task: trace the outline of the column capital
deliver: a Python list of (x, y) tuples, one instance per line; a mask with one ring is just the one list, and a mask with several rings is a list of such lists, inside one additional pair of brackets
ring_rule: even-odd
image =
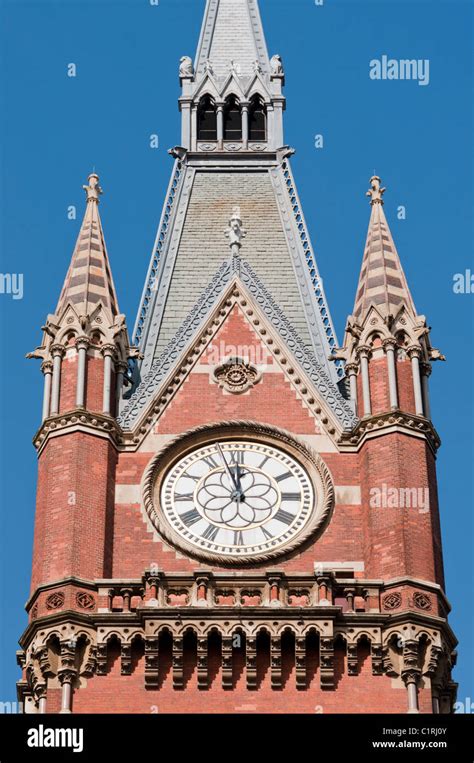
[(64, 357), (64, 356), (66, 352), (66, 348), (64, 345), (57, 343), (58, 344), (53, 344), (50, 348), (51, 355), (54, 357)]
[(79, 349), (85, 349), (87, 350), (91, 344), (90, 338), (85, 335), (81, 335), (76, 338), (75, 343), (76, 348), (79, 352)]
[(355, 362), (350, 362), (352, 363), (347, 363), (345, 366), (346, 375), (348, 376), (353, 375), (357, 375), (359, 370), (359, 364)]
[(51, 374), (53, 371), (53, 365), (52, 361), (48, 360), (45, 360), (41, 365), (41, 370), (43, 374)]
[(372, 354), (372, 348), (368, 345), (361, 345), (357, 348), (356, 352), (356, 356), (359, 358), (365, 358), (370, 359), (370, 358)]
[(422, 350), (420, 346), (418, 345), (410, 345), (406, 350), (407, 354), (410, 359), (417, 358), (419, 361), (422, 357)]
[(382, 342), (382, 346), (385, 351), (386, 352), (391, 349), (394, 351), (397, 349), (398, 343), (395, 337), (387, 337), (389, 338), (385, 338)]
[(116, 347), (114, 344), (108, 343), (110, 344), (104, 344), (100, 349), (101, 352), (104, 357), (112, 357), (115, 355), (116, 351)]

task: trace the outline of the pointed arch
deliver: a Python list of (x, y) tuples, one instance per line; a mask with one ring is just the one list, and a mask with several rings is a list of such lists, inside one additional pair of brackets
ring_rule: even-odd
[(224, 107), (224, 139), (230, 141), (242, 141), (242, 112), (240, 102), (236, 95), (231, 94), (226, 99)]
[(211, 95), (206, 94), (201, 97), (198, 105), (197, 114), (197, 132), (198, 140), (209, 141), (217, 140), (217, 111), (215, 102)]
[(255, 94), (250, 98), (249, 113), (249, 141), (266, 142), (267, 140), (267, 109), (263, 98), (259, 94)]

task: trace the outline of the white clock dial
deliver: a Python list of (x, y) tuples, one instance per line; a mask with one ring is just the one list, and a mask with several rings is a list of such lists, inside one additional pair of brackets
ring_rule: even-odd
[(203, 445), (176, 462), (161, 483), (160, 506), (166, 521), (174, 533), (189, 546), (207, 554), (239, 559), (247, 559), (282, 550), (297, 536), (304, 531), (314, 514), (315, 497), (312, 482), (305, 468), (293, 457), (283, 450), (269, 444), (242, 440), (223, 440)]

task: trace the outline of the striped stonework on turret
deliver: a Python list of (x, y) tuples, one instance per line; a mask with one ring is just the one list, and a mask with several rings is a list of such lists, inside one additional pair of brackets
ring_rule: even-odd
[(366, 315), (371, 305), (375, 305), (379, 310), (387, 316), (396, 314), (402, 305), (415, 317), (416, 311), (394, 241), (391, 234), (383, 209), (383, 194), (386, 190), (380, 187), (380, 178), (375, 176), (371, 178), (371, 190), (367, 193), (371, 198), (372, 211), (368, 230), (367, 239), (354, 310), (354, 315), (360, 322)]
[(72, 304), (78, 313), (85, 316), (92, 313), (100, 301), (112, 319), (119, 313), (117, 298), (109, 263), (102, 226), (98, 209), (99, 197), (102, 192), (97, 174), (90, 174), (88, 185), (84, 187), (87, 197), (87, 208), (58, 304), (55, 314), (60, 315), (68, 303)]

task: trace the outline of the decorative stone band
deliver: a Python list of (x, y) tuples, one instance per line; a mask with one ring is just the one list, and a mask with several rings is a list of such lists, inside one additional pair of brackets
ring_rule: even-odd
[(52, 416), (45, 420), (36, 434), (33, 441), (38, 453), (41, 452), (49, 438), (53, 436), (57, 436), (72, 430), (92, 431), (99, 436), (112, 438), (115, 444), (118, 445), (123, 442), (122, 432), (120, 428), (112, 417), (99, 413), (92, 413), (79, 408), (69, 412)]
[(344, 432), (340, 439), (339, 444), (343, 451), (347, 446), (359, 448), (362, 443), (368, 438), (387, 433), (386, 429), (395, 429), (401, 431), (405, 431), (409, 434), (425, 438), (435, 453), (442, 443), (436, 431), (431, 422), (424, 417), (397, 411), (391, 411), (383, 414), (378, 414), (360, 421), (351, 433)]
[[(450, 712), (455, 698), (455, 687), (449, 674), (456, 661), (455, 644), (447, 626), (438, 619), (430, 621), (408, 616), (393, 623), (393, 616), (358, 619), (354, 613), (314, 608), (310, 617), (302, 615), (300, 610), (273, 610), (270, 616), (261, 616), (254, 607), (248, 615), (225, 612), (219, 619), (212, 615), (212, 628), (206, 611), (202, 608), (195, 617), (180, 616), (179, 609), (167, 614), (156, 610), (140, 610), (140, 620), (135, 620), (128, 615), (125, 622), (117, 613), (111, 613), (109, 621), (102, 615), (98, 621), (85, 622), (83, 614), (67, 612), (68, 620), (55, 615), (22, 638), (23, 650), (16, 655), (25, 677), (19, 684), (20, 698), (32, 697), (40, 712), (47, 712), (47, 679), (57, 677), (62, 685), (63, 712), (71, 708), (72, 692), (84, 689), (74, 688), (78, 677), (105, 676), (108, 671), (108, 653), (111, 640), (119, 643), (122, 676), (133, 673), (133, 645), (137, 640), (145, 646), (145, 687), (159, 688), (160, 666), (160, 651), (165, 633), (172, 646), (173, 689), (183, 689), (183, 668), (190, 642), (184, 639), (184, 634), (194, 636), (197, 646), (198, 690), (207, 690), (209, 682), (210, 631), (222, 644), (222, 686), (232, 688), (234, 663), (238, 642), (245, 654), (245, 671), (247, 688), (258, 688), (256, 671), (259, 649), (271, 649), (271, 685), (274, 690), (281, 688), (284, 649), (283, 640), (289, 638), (294, 640), (294, 679), (298, 690), (310, 690), (308, 676), (309, 660), (319, 659), (321, 689), (332, 690), (335, 686), (335, 650), (342, 647), (347, 653), (347, 676), (358, 676), (362, 658), (359, 647), (362, 641), (369, 645), (372, 675), (378, 676), (388, 675), (407, 687), (407, 712), (417, 712), (417, 687), (424, 676), (430, 679), (434, 712)], [(264, 632), (267, 642), (262, 644), (261, 637)]]

